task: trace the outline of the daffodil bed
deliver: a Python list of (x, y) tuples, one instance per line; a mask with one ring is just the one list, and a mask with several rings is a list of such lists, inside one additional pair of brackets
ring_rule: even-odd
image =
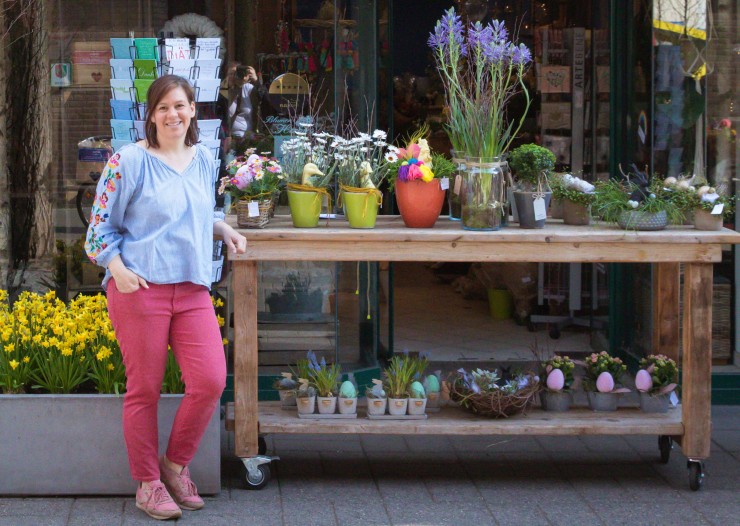
[[(125, 372), (119, 346), (108, 316), (106, 298), (101, 294), (93, 296), (78, 296), (67, 304), (57, 298), (53, 290), (43, 294), (23, 292), (13, 304), (9, 304), (7, 291), (0, 289), (0, 390), (5, 394), (28, 393), (100, 393), (119, 394), (125, 392)], [(180, 371), (170, 350), (162, 392), (167, 393), (183, 393), (184, 389)], [(223, 307), (223, 300), (213, 298), (214, 308)], [(218, 315), (219, 324), (223, 327), (224, 319)]]

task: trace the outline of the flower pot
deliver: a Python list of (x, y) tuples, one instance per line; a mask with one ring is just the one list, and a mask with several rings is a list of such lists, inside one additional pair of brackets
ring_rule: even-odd
[(565, 412), (569, 410), (572, 400), (572, 394), (568, 391), (557, 391), (543, 390), (540, 394), (542, 406), (542, 410), (550, 412)]
[(604, 412), (616, 411), (619, 400), (619, 393), (605, 393), (588, 391), (587, 394), (590, 408), (595, 411)]
[(467, 157), (463, 174), (462, 191), (462, 221), (464, 229), (478, 231), (493, 231), (501, 228), (505, 207), (505, 198), (501, 162), (499, 157), (488, 158), (476, 157)]
[(721, 230), (723, 226), (722, 214), (714, 214), (702, 209), (696, 209), (694, 212), (694, 221), (693, 223), (696, 230), (713, 231)]
[(427, 392), (427, 408), (436, 409), (440, 407), (440, 403), (441, 401), (439, 392)]
[(388, 410), (389, 414), (398, 416), (399, 415), (404, 415), (407, 413), (409, 398), (396, 399), (398, 398), (388, 398)]
[[(520, 228), (533, 229), (539, 229), (544, 228), (545, 223), (545, 219), (535, 220), (534, 207), (534, 196), (538, 193), (534, 192), (514, 191), (514, 197), (518, 214)], [(543, 192), (539, 194), (544, 196), (546, 210), (549, 205), (552, 196), (552, 192)]]
[(510, 292), (506, 289), (487, 289), (490, 316), (494, 319), (499, 320), (505, 320), (511, 318), (513, 307), (513, 298)]
[(462, 179), (465, 168), (465, 155), (458, 157), (455, 151), (451, 150), (452, 162), (456, 166), (457, 170), (455, 174), (450, 180), (450, 187), (448, 195), (449, 219), (455, 221), (461, 220)]
[(653, 231), (662, 230), (666, 227), (668, 222), (666, 212), (662, 211), (654, 213), (650, 212), (638, 211), (623, 211), (618, 218), (618, 224), (621, 228), (642, 231)]
[(329, 397), (317, 396), (317, 400), (318, 410), (319, 414), (333, 414), (336, 412), (337, 402), (337, 397), (333, 396)]
[(303, 228), (312, 228), (318, 225), (322, 202), (322, 194), (310, 191), (306, 191), (288, 190), (288, 203), (294, 227)]
[(385, 414), (387, 406), (388, 398), (367, 398), (367, 413), (370, 415), (381, 415)]
[(564, 219), (564, 200), (556, 198), (552, 198), (550, 205), (550, 217), (553, 219)]
[(354, 191), (343, 189), (341, 192), (341, 197), (346, 217), (349, 223), (350, 227), (363, 229), (374, 228), (378, 212), (379, 207), (382, 202), (382, 197), (378, 191), (371, 192), (361, 191)]
[(316, 396), (311, 396), (309, 397), (297, 397), (297, 407), (298, 413), (303, 414), (313, 414), (315, 409), (315, 404)]
[(427, 403), (427, 399), (425, 398), (422, 399), (418, 398), (413, 398), (408, 400), (408, 415), (424, 415)]
[(562, 208), (564, 224), (571, 225), (589, 225), (591, 220), (590, 213), (590, 206), (578, 203), (566, 199), (562, 201)]
[(281, 403), (281, 406), (286, 407), (296, 407), (296, 389), (279, 389), (278, 391)]
[(339, 398), (337, 403), (338, 409), (340, 414), (355, 414), (357, 411), (357, 398)]
[(669, 400), (669, 394), (652, 395), (645, 392), (640, 392), (640, 407), (643, 412), (652, 413), (667, 413), (670, 405)]
[[(237, 225), (241, 228), (263, 228), (269, 223), (271, 210), (273, 201), (269, 199), (252, 200), (248, 199), (241, 199), (236, 203), (237, 221)], [(250, 203), (256, 203), (258, 214), (250, 218), (249, 211), (249, 207)]]
[(421, 180), (405, 181), (396, 181), (395, 192), (400, 214), (406, 226), (412, 228), (432, 228), (436, 222), (444, 203), (445, 191), (441, 189), (439, 179), (434, 179), (428, 183)]

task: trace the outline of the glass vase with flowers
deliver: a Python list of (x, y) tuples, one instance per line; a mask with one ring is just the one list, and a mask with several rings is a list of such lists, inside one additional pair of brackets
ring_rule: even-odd
[[(522, 126), (531, 102), (524, 79), (532, 60), (531, 52), (525, 45), (515, 43), (516, 35), (511, 37), (503, 21), (494, 20), (485, 26), (478, 21), (465, 27), (460, 17), (451, 7), (437, 23), (427, 42), (434, 52), (435, 62), (444, 86), (449, 118), (446, 128), (457, 157), (466, 157), (466, 167), (463, 173), (461, 195), (463, 228), (474, 230), (494, 230), (500, 228), (505, 211), (505, 199), (503, 157)], [(520, 92), (525, 98), (524, 110), (518, 118), (510, 120), (506, 112), (509, 101)]]

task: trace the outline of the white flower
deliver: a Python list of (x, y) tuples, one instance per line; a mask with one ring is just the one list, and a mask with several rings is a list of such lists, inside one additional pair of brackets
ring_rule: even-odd
[(378, 140), (380, 141), (375, 141), (373, 144), (375, 147), (382, 148), (388, 145), (386, 144), (388, 143)]
[(313, 127), (313, 124), (308, 122), (299, 122), (298, 125), (302, 127), (307, 128)]
[(374, 139), (379, 139), (383, 141), (385, 141), (387, 137), (387, 133), (384, 131), (379, 129), (375, 129), (372, 135), (373, 140)]
[(388, 151), (396, 154), (399, 152), (399, 148), (393, 145), (388, 145)]
[(390, 151), (386, 153), (384, 157), (387, 162), (392, 163), (396, 162), (398, 159), (398, 157), (396, 153), (392, 151)]

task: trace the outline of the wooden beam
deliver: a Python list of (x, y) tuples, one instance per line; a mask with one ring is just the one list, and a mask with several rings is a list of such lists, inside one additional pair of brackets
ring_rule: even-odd
[(654, 354), (663, 354), (679, 362), (679, 339), (680, 335), (679, 324), (679, 298), (680, 288), (679, 263), (661, 263), (653, 265), (654, 276), (653, 283), (653, 332), (652, 349)]
[(684, 435), (681, 441), (682, 450), (685, 456), (695, 459), (705, 459), (709, 457), (711, 437), (711, 347), (713, 276), (713, 268), (712, 264), (690, 263), (685, 265), (684, 272), (682, 390), (682, 418), (684, 426)]
[(234, 304), (234, 387), (235, 409), (235, 455), (243, 458), (258, 455), (258, 354), (257, 313), (257, 261), (234, 262), (233, 282)]

